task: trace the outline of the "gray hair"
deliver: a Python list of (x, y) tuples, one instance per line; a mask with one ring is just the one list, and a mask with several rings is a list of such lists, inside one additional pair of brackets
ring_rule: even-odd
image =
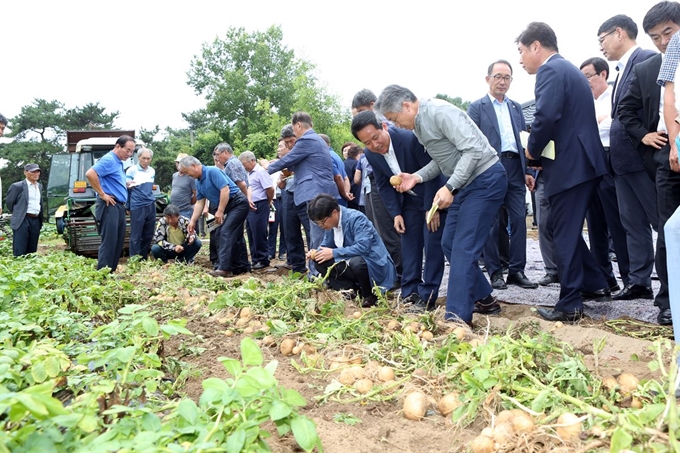
[(4, 115), (0, 114), (0, 124), (8, 125), (8, 120)]
[(243, 151), (239, 156), (239, 160), (243, 162), (244, 161), (256, 161), (256, 158), (254, 154), (250, 151)]
[(217, 144), (213, 151), (218, 151), (220, 154), (224, 152), (232, 153), (233, 155), (233, 150), (230, 144), (229, 144), (225, 142), (224, 142)]
[(402, 110), (404, 102), (413, 102), (417, 101), (417, 98), (413, 92), (406, 88), (398, 85), (389, 85), (383, 90), (374, 106), (374, 111), (379, 115), (383, 116), (387, 113), (396, 113)]
[(142, 147), (137, 152), (137, 157), (140, 158), (144, 152), (148, 152), (151, 159), (152, 157), (153, 159), (153, 152), (152, 150), (148, 148)]
[(178, 206), (174, 204), (170, 204), (165, 207), (163, 214), (166, 216), (179, 216), (180, 212)]
[(180, 170), (184, 170), (189, 168), (193, 165), (199, 166), (203, 165), (201, 163), (196, 157), (192, 156), (188, 156), (183, 158), (182, 158), (179, 163), (179, 168)]

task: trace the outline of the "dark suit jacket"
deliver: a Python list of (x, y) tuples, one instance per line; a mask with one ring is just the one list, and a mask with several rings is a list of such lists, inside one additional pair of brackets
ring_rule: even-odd
[(334, 179), (332, 162), (328, 147), (325, 142), (314, 130), (310, 129), (299, 138), (290, 152), (283, 157), (270, 164), (267, 171), (271, 174), (285, 168), (295, 172), (294, 201), (296, 205), (309, 201), (321, 193), (329, 194), (335, 198), (339, 197), (337, 186)]
[[(645, 166), (641, 155), (637, 148), (631, 141), (624, 125), (619, 119), (616, 113), (621, 103), (621, 99), (626, 95), (631, 85), (633, 69), (636, 65), (654, 56), (655, 52), (638, 48), (632, 54), (624, 70), (619, 76), (617, 84), (615, 96), (612, 101), (612, 122), (610, 130), (610, 157), (612, 168), (615, 174), (619, 175), (623, 175), (644, 170)], [(653, 84), (656, 85), (656, 79)], [(656, 72), (658, 75), (658, 67)]]
[[(7, 208), (12, 214), (10, 224), (11, 228), (15, 230), (20, 227), (27, 213), (28, 197), (28, 182), (25, 180), (14, 183), (9, 187), (5, 200)], [(44, 198), (42, 195), (42, 185), (38, 183), (39, 190), (41, 194), (41, 203), (39, 216), (39, 220), (42, 227), (44, 210)]]
[(647, 133), (656, 131), (660, 117), (659, 110), (661, 88), (656, 82), (662, 60), (662, 55), (658, 54), (632, 67), (632, 74), (629, 86), (626, 92), (622, 94), (616, 113), (618, 119), (624, 127), (632, 144), (641, 156), (645, 170), (651, 175), (655, 174), (654, 154), (656, 149), (643, 144), (642, 139)]
[[(392, 218), (402, 214), (405, 209), (419, 210), (426, 211), (431, 204), (436, 192), (446, 184), (446, 179), (443, 175), (422, 184), (417, 184), (412, 191), (417, 195), (397, 192), (389, 182), (390, 177), (394, 175), (383, 155), (372, 152), (367, 149), (365, 153), (366, 158), (371, 165), (381, 199)], [(422, 146), (413, 132), (389, 126), (388, 131), (400, 169), (406, 173), (414, 173), (429, 163), (431, 159)]]
[[(558, 54), (554, 54), (537, 72), (535, 89), (536, 109), (528, 144), (528, 149), (534, 160), (540, 158), (544, 174), (546, 196), (551, 196), (606, 174), (604, 150), (600, 140), (592, 94), (588, 81), (576, 67)], [(541, 157), (541, 153), (551, 139), (555, 144), (555, 161)]]
[[(490, 144), (497, 152), (499, 157), (503, 151), (508, 151), (501, 149), (501, 140), (499, 126), (499, 122), (493, 104), (488, 95), (485, 96), (473, 102), (469, 107), (467, 113), (487, 138)], [(516, 144), (520, 157), (522, 168), (526, 168), (526, 160), (520, 138), (520, 132), (527, 129), (522, 111), (521, 105), (515, 101), (506, 98), (508, 102), (508, 106)]]

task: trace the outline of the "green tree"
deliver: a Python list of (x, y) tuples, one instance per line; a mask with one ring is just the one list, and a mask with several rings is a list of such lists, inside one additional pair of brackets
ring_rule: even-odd
[(467, 111), (468, 108), (471, 102), (469, 101), (463, 101), (461, 97), (452, 97), (448, 95), (444, 94), (438, 94), (434, 97), (436, 98), (444, 100), (458, 107), (463, 111)]

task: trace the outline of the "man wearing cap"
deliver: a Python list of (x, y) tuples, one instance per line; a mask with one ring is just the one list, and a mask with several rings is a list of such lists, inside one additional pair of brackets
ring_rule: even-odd
[(95, 215), (101, 240), (98, 252), (98, 260), (97, 269), (108, 267), (113, 273), (116, 269), (123, 249), (126, 227), (126, 217), (125, 206), (128, 196), (124, 166), (124, 162), (131, 157), (135, 149), (135, 141), (131, 136), (123, 135), (116, 142), (114, 149), (105, 155), (86, 172), (86, 177), (90, 185), (98, 195), (95, 205)]
[[(196, 201), (196, 184), (194, 179), (185, 174), (181, 174), (178, 170), (172, 176), (171, 199), (171, 203), (178, 207), (181, 216), (191, 218), (193, 211), (193, 206)], [(177, 169), (181, 159), (189, 156), (185, 153), (179, 153), (175, 160), (176, 167)]]
[(36, 252), (41, 228), (43, 221), (43, 201), (41, 196), (42, 186), (38, 181), (42, 172), (37, 164), (29, 164), (24, 167), (25, 180), (13, 184), (9, 187), (6, 198), (6, 204), (8, 209), (12, 214), (10, 225), (13, 231), (13, 253), (16, 257)]

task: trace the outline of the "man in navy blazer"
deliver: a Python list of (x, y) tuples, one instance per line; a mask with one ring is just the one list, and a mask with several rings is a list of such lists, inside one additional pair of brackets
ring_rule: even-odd
[(37, 164), (29, 164), (24, 167), (25, 180), (14, 183), (9, 187), (6, 197), (6, 204), (8, 209), (12, 214), (10, 225), (13, 231), (13, 255), (16, 257), (36, 252), (43, 220), (44, 203), (41, 195), (43, 186), (38, 182), (42, 171)]
[[(486, 80), (490, 88), (488, 94), (470, 104), (467, 113), (480, 129), (496, 152), (506, 171), (508, 182), (508, 187), (503, 204), (507, 210), (510, 227), (510, 244), (509, 269), (507, 283), (534, 290), (538, 285), (530, 281), (524, 273), (526, 262), (526, 187), (533, 190), (534, 178), (527, 171), (526, 160), (519, 133), (527, 129), (520, 104), (507, 98), (506, 93), (512, 81), (512, 68), (509, 62), (501, 59), (489, 65)], [(497, 214), (484, 250), (484, 262), (494, 289), (506, 289), (499, 254), (500, 221)]]
[[(379, 121), (374, 112), (369, 110), (357, 114), (352, 121), (352, 134), (367, 147), (366, 158), (371, 165), (380, 196), (393, 221), (394, 229), (401, 235), (402, 263), (401, 296), (405, 302), (412, 303), (417, 309), (434, 309), (444, 271), (444, 255), (441, 245), (441, 236), (443, 229), (438, 226), (445, 224), (446, 210), (437, 211), (430, 224), (426, 225), (426, 203), (433, 198), (437, 190), (447, 182), (443, 175), (418, 186), (406, 193), (399, 193), (390, 182), (390, 178), (403, 172), (414, 173), (429, 163), (431, 159), (412, 131), (401, 130)], [(423, 248), (426, 259), (423, 269)]]
[[(598, 185), (606, 171), (604, 150), (600, 140), (591, 90), (585, 77), (576, 67), (558, 54), (557, 38), (550, 26), (541, 22), (531, 22), (516, 40), (520, 56), (520, 63), (529, 74), (536, 74), (535, 96), (536, 102), (536, 111), (526, 151), (526, 157), (540, 161), (545, 179), (545, 195), (549, 198), (551, 209), (550, 223), (552, 227), (561, 290), (555, 309), (538, 308), (539, 315), (548, 320), (574, 322), (582, 316), (584, 306), (580, 291), (594, 292), (606, 287), (606, 279), (589, 250), (582, 236), (583, 225), (587, 211)], [(541, 155), (550, 141), (554, 141), (555, 153), (554, 161)]]
[[(305, 112), (296, 112), (292, 117), (291, 124), (297, 139), (294, 146), (285, 156), (270, 164), (267, 170), (269, 174), (285, 169), (295, 172), (294, 204), (300, 208), (315, 197), (323, 192), (337, 198), (339, 194), (334, 179), (332, 163), (328, 148), (325, 142), (312, 128), (312, 118)], [(315, 249), (320, 245), (324, 235), (323, 229), (310, 221), (310, 240), (309, 249)], [(291, 260), (300, 258), (304, 259), (304, 244), (300, 242), (293, 245), (294, 249), (287, 252), (292, 255)], [(291, 262), (293, 268), (297, 268), (298, 262)], [(316, 274), (316, 269), (309, 269), (312, 273)]]

